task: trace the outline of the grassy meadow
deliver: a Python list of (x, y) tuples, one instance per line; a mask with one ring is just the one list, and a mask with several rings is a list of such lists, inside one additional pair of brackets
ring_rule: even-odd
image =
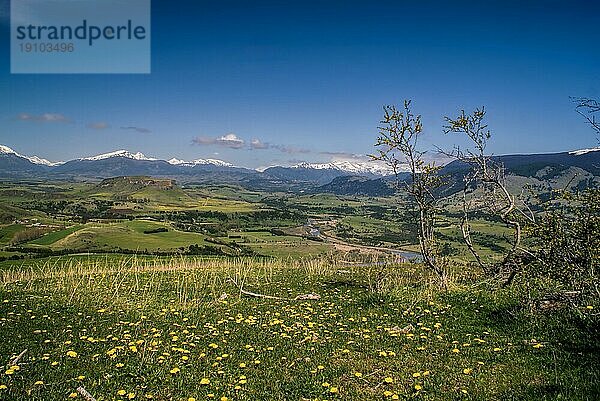
[[(600, 398), (596, 301), (573, 308), (563, 303), (538, 303), (554, 286), (520, 277), (509, 287), (500, 288), (476, 270), (461, 239), (456, 210), (449, 207), (439, 220), (439, 236), (449, 266), (446, 288), (420, 263), (403, 263), (393, 255), (399, 250), (419, 251), (410, 211), (394, 198), (348, 197), (329, 194), (297, 194), (250, 191), (230, 186), (195, 186), (180, 188), (167, 182), (136, 177), (93, 183), (43, 183), (0, 184), (0, 339), (0, 401), (86, 399), (77, 389), (82, 387), (97, 400), (224, 400), (595, 400)], [(472, 223), (480, 254), (494, 261), (507, 245), (508, 228), (484, 216)], [(316, 294), (318, 299), (295, 299), (305, 294)]]
[[(596, 338), (582, 334), (581, 326), (594, 309), (582, 308), (576, 317), (569, 313), (539, 313), (519, 301), (523, 285), (493, 292), (474, 282), (472, 272), (463, 271), (453, 274), (446, 292), (416, 264), (347, 266), (330, 259), (283, 259), (163, 258), (113, 255), (109, 257), (58, 258), (3, 265), (0, 292), (0, 357), (8, 363), (0, 377), (0, 400), (45, 400), (82, 399), (76, 389), (81, 385), (98, 400), (258, 400), (385, 400), (408, 399), (439, 400), (594, 400), (600, 395)], [(319, 294), (319, 300), (295, 300), (300, 294)], [(241, 290), (279, 298), (247, 296)], [(7, 362), (27, 350), (15, 364)]]

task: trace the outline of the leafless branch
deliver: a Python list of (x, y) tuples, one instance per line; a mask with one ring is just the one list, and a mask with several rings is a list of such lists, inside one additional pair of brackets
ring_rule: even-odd
[(600, 122), (596, 118), (596, 113), (600, 113), (600, 102), (594, 99), (582, 97), (579, 98), (571, 97), (571, 100), (576, 104), (575, 111), (580, 114), (599, 136), (598, 140), (600, 143)]

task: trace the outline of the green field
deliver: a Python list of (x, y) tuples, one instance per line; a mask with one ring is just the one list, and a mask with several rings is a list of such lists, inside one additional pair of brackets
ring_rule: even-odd
[(328, 243), (312, 241), (298, 236), (280, 235), (274, 235), (269, 232), (244, 232), (241, 239), (235, 241), (246, 245), (261, 255), (272, 256), (283, 258), (293, 258), (304, 257), (312, 255), (322, 255), (332, 251), (332, 246)]
[[(138, 253), (189, 253), (190, 245), (207, 247), (193, 252), (215, 253), (214, 246), (226, 253), (238, 254), (241, 250), (230, 248), (230, 244), (238, 244), (253, 254), (280, 258), (321, 255), (337, 251), (331, 243), (311, 241), (305, 238), (307, 221), (318, 221), (323, 234), (357, 246), (372, 246), (418, 250), (412, 212), (393, 198), (349, 197), (327, 194), (295, 195), (284, 193), (267, 193), (223, 185), (179, 187), (168, 180), (143, 177), (122, 177), (98, 183), (77, 183), (0, 185), (0, 204), (6, 213), (5, 224), (0, 225), (0, 245), (15, 246), (11, 241), (17, 232), (29, 229), (35, 223), (49, 228), (41, 236), (16, 244), (18, 248), (4, 251), (0, 258), (45, 255), (39, 252), (117, 252), (125, 250)], [(473, 222), (473, 229), (483, 245), (479, 250), (484, 257), (494, 259), (507, 244), (506, 237), (510, 233), (505, 227), (490, 221)], [(457, 217), (448, 217), (441, 220), (440, 239), (449, 257), (469, 261), (473, 260), (460, 238)], [(163, 226), (168, 232), (148, 234), (143, 232)], [(283, 231), (287, 235), (271, 235), (270, 230)], [(443, 213), (456, 211), (454, 207), (445, 206)], [(215, 239), (208, 244), (206, 238)]]
[(23, 230), (24, 226), (20, 224), (11, 224), (0, 228), (0, 244), (8, 244), (12, 239), (17, 232)]
[[(111, 249), (150, 250), (148, 251), (174, 249), (191, 245), (203, 243), (204, 236), (194, 233), (181, 232), (173, 229), (163, 223), (139, 220), (104, 224), (93, 223), (79, 229), (59, 240), (50, 242), (54, 248), (83, 249)], [(166, 228), (168, 232), (150, 233), (144, 233), (158, 228)]]
[[(596, 338), (577, 329), (591, 312), (584, 307), (577, 315), (535, 313), (519, 304), (520, 285), (504, 291), (474, 290), (469, 279), (456, 276), (447, 293), (434, 286), (421, 269), (400, 265), (388, 269), (388, 283), (384, 292), (371, 289), (372, 269), (342, 266), (330, 261), (213, 260), (122, 257), (95, 258), (93, 262), (82, 260), (56, 259), (3, 272), (0, 290), (0, 327), (4, 340), (0, 345), (0, 355), (6, 361), (27, 349), (20, 360), (0, 374), (0, 397), (9, 400), (47, 400), (80, 399), (75, 388), (82, 386), (99, 400), (155, 399), (160, 400), (218, 399), (225, 400), (392, 400), (399, 399), (450, 400), (594, 400), (600, 394)], [(240, 295), (240, 286), (248, 291), (282, 298), (274, 300)], [(318, 293), (320, 300), (293, 301), (297, 294)]]
[(38, 239), (30, 242), (31, 244), (42, 245), (50, 245), (72, 234), (82, 228), (84, 226), (76, 225), (71, 227), (57, 231), (52, 231), (54, 232), (49, 233)]

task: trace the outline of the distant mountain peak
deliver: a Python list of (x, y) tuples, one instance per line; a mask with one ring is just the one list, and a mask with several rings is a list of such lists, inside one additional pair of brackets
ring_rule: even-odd
[(334, 170), (356, 174), (369, 174), (383, 176), (392, 175), (393, 173), (389, 166), (382, 163), (338, 160), (325, 163), (314, 163), (302, 162), (291, 167), (294, 168), (315, 169), (320, 170)]
[(600, 147), (595, 147), (593, 148), (582, 149), (578, 150), (570, 151), (569, 154), (576, 155), (578, 156), (581, 155), (593, 152), (600, 152)]
[(13, 154), (17, 155), (19, 154), (12, 149), (11, 148), (4, 145), (0, 145), (0, 153), (7, 154)]
[(167, 161), (169, 164), (176, 165), (182, 165), (188, 162), (185, 161), (180, 159), (178, 159), (174, 157), (175, 158), (172, 158)]
[(232, 164), (221, 160), (209, 158), (205, 159), (198, 159), (190, 161), (186, 161), (179, 159), (173, 158), (169, 160), (168, 159), (168, 163), (178, 166), (183, 166), (192, 167), (198, 165), (212, 165), (222, 167), (236, 167)]
[(41, 158), (35, 155), (33, 156), (23, 156), (30, 161), (35, 164), (50, 166), (57, 166), (63, 164), (65, 163), (60, 161), (58, 162), (53, 162), (48, 160), (44, 158)]
[(143, 153), (139, 152), (134, 153), (127, 150), (117, 150), (112, 152), (101, 154), (94, 156), (79, 159), (82, 160), (87, 160), (94, 161), (107, 159), (117, 157), (123, 157), (136, 160), (143, 160), (154, 161), (158, 159), (147, 157)]
[(22, 155), (15, 151), (9, 147), (4, 145), (0, 145), (0, 154), (11, 154), (15, 156), (29, 160), (32, 163), (40, 165), (52, 166), (56, 166), (62, 164), (62, 162), (52, 162), (46, 159), (35, 156), (28, 156)]

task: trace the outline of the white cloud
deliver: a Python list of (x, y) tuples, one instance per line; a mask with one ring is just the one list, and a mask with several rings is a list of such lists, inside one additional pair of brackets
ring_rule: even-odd
[(63, 123), (71, 121), (67, 117), (61, 114), (55, 113), (45, 113), (38, 115), (27, 113), (20, 113), (17, 117), (18, 120), (24, 121), (47, 122), (61, 122)]
[(245, 142), (244, 140), (238, 137), (233, 133), (229, 133), (217, 139), (216, 138), (216, 143), (227, 147), (234, 148), (240, 148), (244, 146)]

